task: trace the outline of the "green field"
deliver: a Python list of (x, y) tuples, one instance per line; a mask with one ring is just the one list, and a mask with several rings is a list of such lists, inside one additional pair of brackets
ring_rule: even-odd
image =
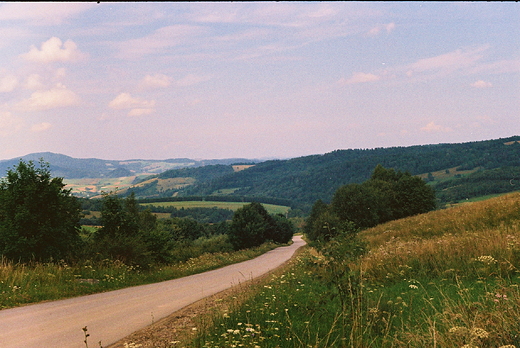
[[(240, 208), (249, 203), (247, 202), (226, 202), (204, 201), (179, 201), (175, 202), (166, 202), (144, 203), (140, 204), (143, 206), (147, 206), (170, 207), (172, 206), (178, 209), (185, 208), (183, 209), (196, 208), (212, 208), (214, 207), (222, 209), (229, 209), (235, 211)], [(277, 213), (286, 214), (290, 209), (290, 207), (270, 204), (262, 204), (265, 208), (270, 214), (279, 214)]]

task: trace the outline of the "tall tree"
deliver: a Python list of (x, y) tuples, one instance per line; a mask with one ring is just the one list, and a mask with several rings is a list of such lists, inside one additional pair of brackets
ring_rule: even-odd
[(21, 160), (15, 168), (7, 171), (7, 176), (0, 181), (0, 254), (8, 258), (18, 260), (45, 260), (66, 258), (80, 242), (79, 236), (81, 212), (78, 200), (71, 195), (71, 191), (66, 189), (62, 178), (52, 178), (48, 164), (40, 160), (38, 169), (32, 161), (26, 162)]
[(240, 249), (249, 248), (260, 245), (268, 240), (278, 243), (286, 243), (290, 241), (294, 233), (294, 227), (291, 222), (283, 216), (271, 216), (263, 206), (259, 202), (254, 202), (244, 206), (236, 211), (229, 227), (229, 240), (235, 249)]
[(138, 264), (142, 266), (151, 263), (153, 259), (144, 234), (140, 230), (139, 226), (140, 216), (139, 208), (134, 195), (129, 196), (124, 200), (119, 197), (115, 194), (106, 194), (103, 198), (103, 203), (101, 213), (101, 221), (103, 226), (96, 232), (95, 241), (99, 254), (105, 257), (114, 258), (130, 264)]
[(379, 203), (377, 193), (370, 186), (363, 184), (350, 184), (340, 187), (334, 194), (331, 205), (334, 212), (340, 219), (354, 222), (358, 227), (362, 228), (373, 227), (379, 223)]
[(389, 214), (388, 218), (382, 218), (380, 222), (401, 218), (427, 212), (436, 208), (436, 199), (434, 190), (421, 178), (413, 176), (408, 172), (395, 171), (393, 168), (388, 169), (379, 165), (375, 168), (371, 178), (365, 183), (379, 191), (380, 200), (384, 205), (385, 212), (380, 214), (382, 216)]
[(254, 202), (236, 210), (230, 226), (229, 237), (231, 243), (235, 249), (243, 249), (261, 245), (265, 240), (265, 236), (270, 228), (271, 227), (269, 221), (265, 219), (268, 215), (263, 206), (260, 203)]

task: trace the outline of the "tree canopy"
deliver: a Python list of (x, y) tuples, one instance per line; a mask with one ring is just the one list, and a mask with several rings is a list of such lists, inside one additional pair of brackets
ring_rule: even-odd
[(348, 230), (349, 232), (374, 226), (381, 223), (430, 211), (436, 208), (436, 200), (434, 191), (425, 181), (406, 172), (396, 171), (380, 165), (376, 166), (370, 179), (360, 184), (350, 184), (342, 186), (336, 190), (330, 206), (319, 200), (314, 205), (305, 227), (305, 232), (311, 240), (329, 240), (342, 231)]
[(234, 215), (229, 228), (229, 240), (235, 249), (240, 249), (249, 248), (260, 245), (268, 240), (279, 243), (286, 243), (290, 241), (294, 232), (294, 228), (288, 219), (282, 216), (271, 216), (261, 204), (257, 202), (253, 202), (237, 210)]
[(7, 171), (7, 175), (0, 183), (0, 254), (10, 259), (23, 261), (30, 260), (41, 260), (60, 259), (68, 256), (80, 242), (79, 232), (80, 228), (79, 222), (81, 215), (80, 205), (76, 198), (71, 195), (70, 190), (64, 189), (65, 185), (62, 178), (52, 178), (50, 172), (48, 163), (41, 161), (36, 168), (33, 161), (28, 162), (20, 161), (18, 165)]

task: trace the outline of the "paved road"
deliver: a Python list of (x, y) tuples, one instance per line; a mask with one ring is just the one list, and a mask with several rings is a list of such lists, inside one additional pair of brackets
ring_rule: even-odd
[(134, 332), (194, 302), (269, 272), (291, 258), (295, 251), (306, 243), (297, 235), (291, 246), (277, 248), (255, 259), (189, 277), (153, 284), (134, 287), (103, 293), (3, 310), (0, 310), (0, 348), (85, 348), (83, 327), (87, 326), (89, 335), (88, 341), (90, 347), (97, 347), (100, 340), (103, 347), (116, 342)]

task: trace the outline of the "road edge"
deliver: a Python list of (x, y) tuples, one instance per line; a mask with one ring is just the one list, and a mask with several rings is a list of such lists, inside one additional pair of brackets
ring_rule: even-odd
[(292, 264), (298, 255), (303, 251), (307, 244), (306, 244), (296, 250), (290, 259), (279, 266), (260, 276), (240, 283), (216, 294), (206, 297), (182, 308), (142, 329), (137, 331), (126, 337), (116, 342), (101, 348), (121, 348), (134, 347), (147, 348), (172, 347), (177, 343), (191, 341), (200, 329), (211, 325), (212, 320), (217, 314), (222, 314), (232, 306), (237, 306), (244, 302), (256, 293), (254, 291), (260, 291), (261, 286), (267, 282), (273, 274), (284, 273)]

